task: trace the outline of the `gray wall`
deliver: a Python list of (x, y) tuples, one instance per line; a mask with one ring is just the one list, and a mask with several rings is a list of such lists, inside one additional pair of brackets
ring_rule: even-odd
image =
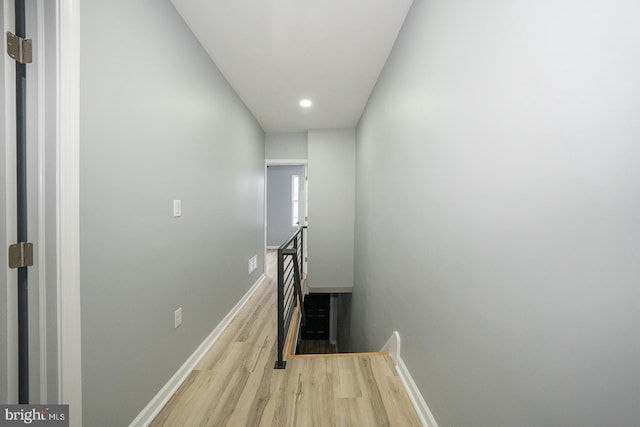
[(342, 293), (337, 295), (337, 302), (336, 306), (337, 314), (337, 346), (338, 352), (349, 352), (351, 347), (350, 341), (351, 315), (352, 293)]
[[(264, 133), (182, 21), (168, 0), (113, 1), (87, 0), (82, 3), (81, 26), (81, 242), (83, 397), (84, 426), (126, 426), (160, 389), (264, 271), (262, 264), (251, 276), (246, 273), (249, 258), (263, 251)], [(182, 199), (182, 218), (172, 218), (172, 199)], [(174, 309), (183, 307), (183, 325), (174, 330)]]
[(309, 203), (308, 208), (309, 225), (308, 234), (308, 283), (311, 292), (340, 292), (353, 288), (354, 231), (355, 199), (355, 130), (310, 130), (308, 140), (308, 178)]
[(289, 159), (302, 160), (307, 159), (308, 154), (307, 137), (307, 132), (298, 132), (294, 133), (266, 133), (265, 138), (265, 159)]
[(353, 297), (352, 340), (356, 350), (379, 350), (395, 328), (403, 338), (402, 356), (441, 426), (640, 426), (640, 262), (640, 143), (640, 25), (640, 3), (620, 0), (587, 2), (569, 1), (515, 2), (504, 0), (473, 2), (453, 0), (415, 1), (357, 129), (356, 280)]
[(304, 188), (305, 166), (269, 166), (267, 169), (267, 246), (280, 246), (298, 230), (299, 226), (292, 226), (292, 176), (297, 175), (300, 177), (300, 193), (299, 191), (300, 203), (299, 216), (301, 225), (304, 225), (305, 207), (304, 198), (305, 200)]

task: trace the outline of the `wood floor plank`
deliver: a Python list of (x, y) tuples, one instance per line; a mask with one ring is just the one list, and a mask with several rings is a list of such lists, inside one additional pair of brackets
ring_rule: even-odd
[(365, 391), (372, 413), (374, 417), (376, 426), (389, 426), (390, 424), (380, 392), (379, 387), (375, 379), (371, 366), (371, 357), (359, 357), (357, 360), (358, 364), (358, 368), (357, 372), (361, 375), (361, 383)]
[(356, 366), (355, 362), (356, 358), (348, 358), (331, 358), (331, 361), (335, 363), (337, 369), (334, 373), (336, 380), (335, 396), (338, 398), (357, 398), (362, 397), (362, 393), (356, 372)]
[(420, 426), (421, 424), (411, 404), (407, 393), (393, 365), (390, 358), (372, 358), (372, 371), (377, 384), (378, 384), (385, 410), (389, 417), (391, 425), (406, 426)]
[[(276, 357), (276, 286), (273, 280), (275, 269), (273, 265), (267, 265), (267, 271), (270, 276), (256, 291), (150, 425), (154, 427), (211, 426), (293, 426), (297, 427), (352, 426), (420, 426), (419, 420), (388, 354), (384, 353), (363, 353), (351, 355), (315, 355), (311, 357), (294, 356), (288, 359), (286, 370), (273, 370)], [(275, 252), (268, 253), (268, 263), (275, 264)]]
[(359, 410), (358, 399), (356, 398), (336, 398), (335, 404), (336, 420), (336, 426), (354, 426), (363, 425)]

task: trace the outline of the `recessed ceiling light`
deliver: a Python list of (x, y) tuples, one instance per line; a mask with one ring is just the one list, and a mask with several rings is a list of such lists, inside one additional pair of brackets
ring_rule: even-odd
[(299, 105), (302, 107), (307, 108), (311, 106), (312, 105), (312, 101), (308, 99), (304, 99), (300, 101)]

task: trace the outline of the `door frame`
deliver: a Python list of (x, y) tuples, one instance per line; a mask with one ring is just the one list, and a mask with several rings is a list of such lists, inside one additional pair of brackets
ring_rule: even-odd
[[(55, 87), (45, 85), (48, 70), (55, 64), (55, 57), (46, 54), (55, 49), (55, 34), (47, 40), (45, 33), (55, 28), (55, 16), (46, 16), (45, 10), (54, 10), (46, 0), (37, 0), (33, 2), (25, 2), (27, 38), (34, 40), (34, 61), (27, 65), (26, 131), (27, 139), (27, 192), (29, 211), (27, 221), (29, 232), (28, 241), (34, 244), (36, 250), (34, 267), (29, 268), (29, 283), (28, 287), (29, 311), (28, 317), (29, 331), (28, 358), (29, 368), (29, 402), (34, 404), (57, 400), (57, 392), (50, 393), (49, 382), (54, 388), (57, 383), (57, 355), (49, 350), (57, 345), (56, 323), (48, 316), (56, 312), (55, 266), (51, 267), (50, 262), (55, 259), (55, 213), (49, 216), (55, 205), (55, 180), (56, 156), (54, 150), (48, 150), (48, 141), (55, 139), (55, 126), (45, 113), (55, 116), (55, 111), (45, 111), (47, 98), (53, 100), (56, 96)], [(6, 220), (7, 232), (4, 246), (17, 242), (16, 227), (16, 186), (15, 143), (16, 139), (15, 80), (15, 61), (7, 56), (3, 56), (4, 113), (5, 158), (6, 198)], [(7, 348), (7, 371), (6, 384), (7, 402), (18, 402), (18, 373), (17, 308), (15, 304), (17, 297), (17, 271), (5, 267), (7, 283), (6, 294)], [(11, 1), (5, 0), (2, 6), (4, 15), (3, 32), (15, 30), (15, 10)], [(50, 76), (56, 76), (56, 70), (51, 70)]]
[[(305, 178), (304, 182), (305, 190), (305, 213), (308, 219), (308, 178), (308, 159), (265, 159), (264, 170), (264, 194), (263, 239), (263, 245), (264, 249), (263, 254), (263, 264), (266, 274), (267, 250), (267, 199), (268, 195), (267, 190), (267, 172), (269, 166), (305, 166)], [(303, 263), (303, 273), (307, 273), (307, 263), (305, 259)], [(306, 254), (307, 239), (303, 240), (305, 246), (304, 251)], [(305, 221), (305, 225), (307, 225), (309, 221)]]
[(56, 39), (57, 77), (56, 86), (57, 98), (56, 109), (57, 137), (55, 142), (57, 154), (57, 234), (58, 276), (57, 284), (58, 296), (57, 312), (58, 326), (58, 393), (59, 403), (69, 404), (70, 426), (82, 426), (82, 389), (80, 259), (79, 173), (80, 160), (79, 155), (80, 123), (80, 0), (55, 0)]
[[(69, 404), (70, 426), (82, 426), (82, 383), (80, 277), (79, 186), (80, 60), (80, 0), (37, 0), (37, 44), (40, 48), (34, 57), (34, 61), (38, 61), (39, 69), (46, 69), (46, 73), (39, 73), (37, 77), (38, 105), (38, 117), (39, 157), (43, 160), (45, 142), (52, 149), (55, 160), (55, 185), (48, 187), (41, 185), (38, 197), (40, 204), (38, 223), (42, 225), (50, 213), (56, 219), (50, 245), (41, 244), (38, 250), (39, 258), (55, 259), (53, 279), (47, 278), (47, 291), (52, 297), (40, 302), (41, 325), (50, 320), (46, 329), (49, 334), (40, 345), (53, 338), (57, 364), (53, 378), (45, 372), (41, 375), (43, 382), (41, 386), (48, 403)], [(53, 199), (52, 206), (47, 206), (47, 211), (42, 210), (44, 198)], [(41, 164), (38, 166), (39, 181), (46, 181)], [(49, 396), (43, 388), (50, 386), (57, 391)], [(45, 130), (45, 120), (54, 123)], [(42, 266), (39, 278), (44, 279)], [(47, 378), (56, 384), (47, 384)], [(45, 113), (51, 119), (44, 120)], [(41, 361), (41, 368), (47, 361)]]
[[(39, 301), (32, 309), (38, 311), (40, 331), (40, 399), (44, 403), (64, 403), (70, 405), (71, 426), (82, 426), (80, 296), (79, 205), (79, 91), (80, 27), (79, 0), (36, 0), (35, 30), (26, 36), (35, 39), (36, 48), (32, 70), (38, 70), (36, 87), (30, 89), (37, 92), (37, 138), (30, 139), (37, 147), (39, 164), (35, 165), (38, 183), (37, 206), (31, 206), (38, 214), (38, 236), (32, 235), (38, 243), (37, 252), (39, 287)], [(52, 176), (45, 176), (43, 164), (45, 157), (54, 164)], [(15, 141), (13, 126), (7, 123), (5, 136), (8, 140)], [(45, 263), (52, 263), (45, 280)], [(48, 218), (51, 222), (46, 228), (48, 237), (44, 237), (45, 223)], [(7, 385), (12, 384), (14, 372), (9, 374)], [(12, 1), (4, 0), (3, 9), (7, 9)]]
[[(3, 107), (2, 120), (3, 141), (2, 154), (0, 158), (4, 163), (3, 171), (6, 179), (2, 193), (4, 206), (2, 214), (2, 225), (7, 240), (3, 239), (1, 251), (3, 266), (2, 270), (5, 277), (5, 284), (1, 291), (3, 296), (2, 301), (3, 306), (0, 312), (6, 323), (2, 325), (6, 329), (2, 334), (5, 341), (2, 345), (7, 347), (0, 351), (7, 352), (2, 355), (2, 386), (8, 402), (18, 403), (18, 356), (17, 307), (15, 303), (17, 299), (17, 274), (7, 267), (8, 245), (17, 241), (16, 214), (14, 207), (9, 205), (9, 200), (15, 200), (16, 196), (15, 160), (10, 162), (9, 158), (15, 159), (16, 133), (15, 83), (15, 67), (14, 62), (3, 50), (2, 67), (2, 103)], [(14, 28), (14, 4), (5, 0), (2, 6), (2, 25), (3, 43), (5, 32)], [(8, 351), (11, 346), (15, 346), (14, 351)], [(15, 304), (8, 304), (11, 300)]]

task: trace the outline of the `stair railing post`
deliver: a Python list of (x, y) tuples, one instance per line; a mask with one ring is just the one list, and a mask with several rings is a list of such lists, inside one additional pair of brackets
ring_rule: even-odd
[(277, 336), (278, 342), (277, 359), (274, 369), (284, 369), (286, 366), (286, 362), (283, 357), (284, 345), (285, 338), (284, 335), (284, 259), (283, 250), (281, 247), (278, 251), (277, 261), (278, 263), (277, 269), (278, 273), (277, 294), (278, 327)]

